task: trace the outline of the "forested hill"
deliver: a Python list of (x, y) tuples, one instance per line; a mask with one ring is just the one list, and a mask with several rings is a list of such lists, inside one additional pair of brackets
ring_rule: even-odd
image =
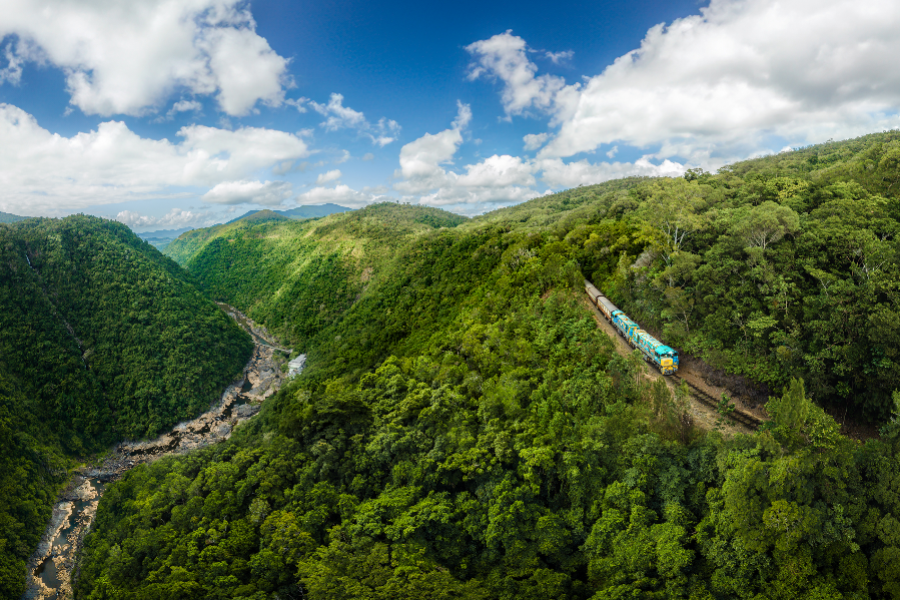
[[(701, 599), (791, 600), (886, 599), (900, 595), (900, 398), (894, 380), (897, 274), (895, 156), (900, 156), (897, 132), (740, 163), (715, 175), (691, 171), (686, 178), (618, 181), (563, 192), (445, 228), (418, 231), (391, 206), (308, 224), (263, 223), (212, 234), (187, 255), (189, 270), (216, 294), (226, 294), (273, 326), (304, 331), (310, 368), (265, 404), (259, 416), (218, 447), (136, 468), (106, 491), (87, 545), (77, 592), (80, 598), (386, 599), (455, 598), (514, 600)], [(663, 332), (668, 342), (771, 386), (770, 421), (760, 432), (728, 438), (692, 428), (684, 394), (645, 377), (640, 357), (621, 358), (585, 308), (582, 285), (589, 276), (638, 319)], [(882, 438), (860, 443), (845, 437), (814, 400), (843, 401), (879, 417)], [(329, 290), (319, 299), (278, 282), (296, 272), (308, 286)], [(359, 263), (304, 259), (334, 248)]]
[(185, 233), (168, 247), (165, 252), (185, 267), (212, 298), (230, 303), (243, 309), (252, 317), (304, 349), (310, 337), (338, 318), (374, 280), (384, 276), (388, 261), (409, 240), (440, 228), (451, 228), (465, 222), (466, 218), (433, 208), (384, 203), (311, 221), (287, 220), (274, 214), (267, 219), (264, 211), (232, 223)]
[(29, 217), (23, 217), (8, 213), (0, 211), (0, 223), (11, 223), (21, 221), (26, 219)]
[(715, 175), (696, 170), (679, 179), (622, 180), (574, 189), (480, 217), (475, 222), (517, 227), (558, 237), (585, 272), (630, 315), (680, 349), (705, 358), (708, 363), (778, 390), (794, 376), (803, 376), (813, 396), (841, 412), (878, 422), (890, 416), (893, 390), (900, 389), (900, 237), (900, 132), (893, 131), (842, 142), (831, 142), (731, 165)]
[(91, 217), (75, 216), (59, 220), (35, 219), (0, 226), (0, 597), (11, 598), (22, 592), (25, 559), (32, 553), (47, 521), (55, 494), (74, 458), (102, 450), (117, 439), (150, 436), (206, 408), (241, 369), (253, 346), (248, 336), (197, 290), (190, 276), (123, 225)]

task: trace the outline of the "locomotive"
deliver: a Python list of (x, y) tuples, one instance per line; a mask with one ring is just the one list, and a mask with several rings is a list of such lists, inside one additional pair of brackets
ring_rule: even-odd
[(595, 286), (585, 279), (585, 288), (592, 302), (604, 316), (619, 332), (631, 346), (640, 350), (647, 361), (655, 365), (663, 375), (671, 375), (677, 372), (679, 364), (677, 351), (661, 342), (642, 329), (622, 311), (614, 305)]

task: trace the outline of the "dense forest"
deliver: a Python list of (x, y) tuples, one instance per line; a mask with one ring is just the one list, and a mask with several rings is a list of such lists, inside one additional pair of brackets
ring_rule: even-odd
[(261, 322), (299, 348), (306, 349), (309, 339), (340, 317), (365, 289), (387, 274), (383, 272), (408, 240), (437, 229), (455, 227), (467, 219), (436, 209), (403, 205), (383, 204), (355, 212), (336, 214), (325, 218), (306, 221), (289, 220), (271, 211), (262, 211), (228, 224), (186, 233), (167, 247), (166, 254), (185, 266), (212, 298), (242, 307), (253, 320)]
[(0, 598), (18, 598), (24, 588), (25, 561), (33, 551), (47, 521), (57, 491), (79, 459), (101, 451), (119, 439), (153, 436), (180, 420), (203, 411), (240, 372), (253, 347), (248, 335), (198, 291), (192, 277), (120, 224), (80, 215), (59, 220), (35, 219), (0, 226)]
[[(417, 217), (422, 209), (384, 204), (310, 223), (243, 224), (189, 234), (172, 250), (209, 295), (228, 299), (304, 346), (310, 365), (227, 442), (200, 452), (136, 468), (106, 491), (87, 545), (76, 593), (82, 598), (517, 599), (724, 598), (900, 598), (900, 385), (897, 381), (897, 187), (900, 133), (889, 132), (740, 163), (713, 174), (693, 170), (680, 179), (629, 179), (571, 190), (463, 222)], [(580, 287), (590, 277), (625, 309), (680, 349), (773, 390), (767, 408), (772, 419), (758, 433), (732, 436), (696, 430), (685, 417), (687, 391), (645, 378), (640, 357), (620, 357), (585, 309)], [(820, 403), (841, 406), (880, 425), (881, 437), (863, 443), (843, 437)]]

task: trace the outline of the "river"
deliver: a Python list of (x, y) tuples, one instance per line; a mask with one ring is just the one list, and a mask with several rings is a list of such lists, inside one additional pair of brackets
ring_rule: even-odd
[[(28, 562), (27, 585), (23, 600), (72, 599), (71, 579), (76, 567), (78, 553), (85, 535), (88, 531), (107, 483), (117, 479), (136, 465), (156, 461), (164, 455), (185, 453), (229, 438), (234, 428), (257, 413), (265, 400), (275, 394), (285, 379), (278, 354), (292, 352), (288, 349), (281, 348), (269, 333), (234, 308), (220, 303), (220, 307), (240, 324), (253, 338), (255, 345), (254, 352), (244, 369), (242, 377), (227, 388), (212, 408), (194, 419), (177, 424), (170, 432), (150, 441), (127, 441), (117, 444), (99, 463), (82, 468), (72, 476), (66, 488), (57, 499), (51, 519), (36, 550)], [(294, 364), (302, 366), (305, 356), (301, 356)], [(292, 376), (298, 369), (292, 369)]]

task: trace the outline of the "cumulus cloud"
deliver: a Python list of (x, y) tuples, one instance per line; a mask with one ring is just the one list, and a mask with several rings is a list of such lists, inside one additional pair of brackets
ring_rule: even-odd
[(509, 203), (522, 201), (535, 197), (540, 194), (529, 187), (535, 184), (531, 165), (520, 158), (507, 155), (494, 155), (478, 163), (464, 166), (465, 172), (461, 174), (444, 168), (453, 164), (453, 158), (463, 140), (462, 131), (472, 120), (472, 113), (469, 105), (457, 102), (458, 113), (450, 128), (435, 134), (427, 133), (418, 139), (402, 147), (399, 158), (400, 168), (394, 173), (398, 181), (393, 186), (395, 190), (414, 198), (420, 203), (435, 206)]
[(243, 0), (134, 0), (127, 2), (87, 2), (6, 0), (0, 22), (0, 39), (15, 37), (36, 50), (14, 55), (15, 61), (7, 54), (8, 69), (15, 73), (21, 58), (49, 63), (64, 70), (71, 104), (88, 114), (107, 116), (115, 114), (141, 115), (156, 110), (173, 91), (184, 90), (197, 95), (215, 95), (221, 110), (234, 117), (248, 114), (258, 101), (278, 106), (283, 100), (289, 61), (273, 51), (266, 40), (256, 33), (256, 25)]
[(470, 106), (457, 101), (458, 112), (451, 128), (435, 134), (427, 133), (418, 139), (403, 146), (399, 155), (400, 168), (394, 176), (403, 180), (394, 185), (395, 189), (407, 193), (418, 193), (440, 187), (447, 182), (448, 175), (441, 165), (450, 163), (459, 146), (463, 141), (462, 130), (471, 120), (472, 115)]
[(652, 27), (638, 48), (622, 56), (600, 74), (570, 86), (552, 75), (537, 75), (537, 67), (529, 60), (525, 41), (507, 32), (467, 46), (474, 59), (469, 78), (491, 78), (502, 82), (501, 100), (508, 115), (543, 112), (560, 131), (539, 153), (542, 158), (567, 157), (615, 142), (640, 147), (660, 145), (659, 158), (678, 156), (695, 163), (743, 158), (782, 146), (766, 147), (775, 136), (795, 145), (851, 136), (898, 126), (897, 107), (900, 103), (900, 73), (894, 68), (895, 56), (900, 55), (900, 4), (886, 0), (861, 3), (855, 0), (713, 0), (699, 14)]
[(532, 107), (542, 111), (549, 110), (553, 104), (557, 95), (566, 85), (563, 78), (547, 74), (536, 76), (537, 66), (528, 59), (528, 46), (523, 39), (513, 35), (510, 30), (486, 40), (479, 41), (466, 46), (466, 50), (474, 57), (469, 69), (468, 79), (473, 80), (483, 77), (500, 80), (505, 84), (501, 94), (504, 108), (508, 116), (522, 114)]
[(532, 151), (541, 147), (549, 138), (551, 134), (544, 132), (546, 133), (534, 134), (528, 134), (523, 137), (523, 141), (525, 142), (524, 149), (527, 151)]
[(308, 191), (297, 196), (297, 203), (301, 205), (334, 203), (343, 206), (351, 208), (357, 208), (378, 200), (381, 196), (380, 194), (361, 192), (353, 189), (346, 185), (340, 184), (333, 188), (321, 187), (315, 187)]
[(267, 206), (280, 206), (292, 195), (292, 186), (289, 182), (279, 181), (264, 181), (241, 180), (224, 182), (217, 185), (201, 197), (204, 202), (227, 205), (233, 205), (251, 203)]
[(549, 59), (556, 64), (560, 64), (566, 62), (574, 56), (574, 51), (569, 50), (567, 51), (554, 52), (548, 51), (545, 52), (545, 57)]
[(202, 110), (202, 104), (195, 100), (182, 100), (173, 104), (173, 105), (167, 112), (164, 117), (160, 117), (155, 120), (158, 122), (173, 120), (176, 114), (183, 112), (194, 112)]
[(6, 66), (0, 69), (0, 84), (1, 86), (5, 81), (17, 86), (20, 82), (23, 71), (23, 64), (32, 60), (40, 62), (41, 58), (39, 52), (34, 48), (28, 44), (27, 40), (18, 39), (16, 45), (11, 42), (7, 43), (3, 50), (3, 56), (6, 61)]
[(319, 174), (316, 180), (316, 185), (320, 186), (333, 181), (339, 180), (342, 174), (340, 170), (336, 169), (325, 173)]
[(551, 187), (558, 188), (568, 188), (599, 183), (613, 179), (632, 176), (665, 177), (677, 177), (685, 174), (685, 166), (679, 163), (664, 159), (660, 164), (654, 164), (645, 156), (632, 163), (608, 162), (592, 163), (585, 159), (566, 163), (560, 158), (535, 160), (535, 169), (542, 171), (542, 180)]
[(293, 134), (270, 129), (246, 127), (232, 131), (198, 125), (183, 127), (178, 132), (179, 142), (141, 138), (122, 122), (110, 121), (101, 123), (97, 129), (67, 137), (52, 133), (40, 127), (34, 117), (17, 107), (0, 102), (0, 162), (4, 167), (0, 172), (0, 185), (4, 192), (0, 199), (0, 210), (34, 212), (82, 208), (88, 206), (170, 194), (175, 187), (209, 187), (225, 182), (248, 179), (258, 171), (308, 156), (310, 152), (303, 140)]
[(373, 124), (368, 121), (363, 113), (343, 105), (344, 98), (342, 94), (332, 93), (327, 104), (321, 104), (310, 100), (308, 105), (327, 119), (320, 125), (327, 131), (336, 131), (342, 129), (354, 129), (361, 135), (370, 139), (373, 144), (383, 147), (395, 140), (401, 129), (400, 125), (396, 121), (382, 117), (377, 123)]
[(216, 219), (213, 213), (209, 211), (195, 211), (173, 208), (170, 212), (160, 217), (147, 216), (130, 210), (123, 210), (116, 215), (115, 220), (120, 222), (135, 230), (178, 229), (186, 227), (203, 227), (214, 223)]

